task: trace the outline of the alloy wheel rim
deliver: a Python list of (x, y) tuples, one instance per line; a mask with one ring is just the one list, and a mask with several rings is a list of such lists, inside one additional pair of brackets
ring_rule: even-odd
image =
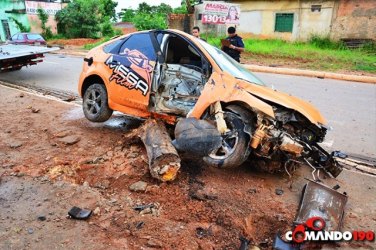
[(97, 90), (91, 90), (88, 94), (85, 104), (86, 104), (86, 109), (90, 115), (95, 115), (99, 113), (102, 106), (102, 99), (99, 91)]

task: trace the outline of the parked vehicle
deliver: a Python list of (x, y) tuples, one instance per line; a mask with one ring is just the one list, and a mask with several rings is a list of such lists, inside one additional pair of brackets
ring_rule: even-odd
[(48, 48), (44, 46), (17, 45), (9, 44), (0, 45), (0, 72), (9, 71), (20, 70), (23, 66), (27, 66), (34, 65), (43, 61), (44, 54), (52, 51), (59, 50), (59, 48)]
[(47, 45), (46, 41), (45, 40), (40, 34), (34, 33), (17, 33), (10, 38), (9, 41), (10, 44), (17, 44), (32, 45), (36, 45), (38, 46), (43, 45)]
[(317, 169), (322, 169), (335, 177), (343, 170), (331, 156), (317, 144), (324, 140), (327, 130), (325, 118), (312, 105), (302, 100), (269, 88), (260, 80), (223, 52), (203, 41), (183, 32), (175, 30), (137, 32), (114, 39), (91, 50), (86, 56), (79, 82), (78, 90), (83, 99), (83, 110), (87, 119), (94, 122), (103, 122), (111, 117), (113, 110), (120, 111), (130, 116), (141, 118), (159, 118), (174, 126), (178, 121), (187, 117), (205, 120), (217, 126), (222, 138), (222, 144), (203, 158), (210, 165), (222, 167), (235, 167), (243, 163), (250, 155), (279, 163), (281, 167), (296, 160), (303, 161)]

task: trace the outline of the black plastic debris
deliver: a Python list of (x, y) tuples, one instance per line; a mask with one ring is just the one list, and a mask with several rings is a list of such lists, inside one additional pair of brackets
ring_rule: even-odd
[(336, 184), (333, 188), (334, 190), (338, 190), (340, 187), (340, 185)]
[(240, 250), (247, 250), (249, 249), (249, 245), (251, 241), (241, 236), (239, 239), (241, 242), (239, 249)]
[(91, 216), (92, 212), (91, 210), (82, 209), (78, 207), (74, 206), (75, 207), (72, 207), (68, 213), (68, 214), (71, 218), (79, 220), (83, 220), (87, 219)]
[(196, 236), (201, 239), (202, 238), (212, 235), (211, 229), (210, 227), (207, 229), (201, 227), (197, 227), (196, 230)]
[(144, 225), (145, 223), (142, 221), (138, 222), (137, 222), (135, 226), (136, 229), (141, 229)]
[(295, 244), (288, 242), (283, 241), (279, 233), (277, 233), (274, 240), (273, 247), (274, 250), (298, 250), (300, 249), (300, 245), (299, 244)]
[(40, 221), (45, 221), (46, 220), (46, 216), (41, 215), (36, 218)]
[(153, 204), (149, 204), (145, 205), (138, 205), (133, 208), (134, 210), (138, 211), (142, 211), (148, 208), (153, 208), (156, 206)]
[(285, 192), (281, 189), (275, 189), (275, 192), (277, 195), (281, 195)]
[(187, 118), (185, 119), (181, 119), (176, 125), (174, 133), (175, 133), (175, 141), (174, 139), (173, 144), (179, 152), (184, 152), (189, 153), (197, 157), (209, 155), (213, 150), (217, 149), (221, 146), (222, 140), (221, 135), (216, 127), (212, 124), (204, 120), (198, 120), (194, 118)]

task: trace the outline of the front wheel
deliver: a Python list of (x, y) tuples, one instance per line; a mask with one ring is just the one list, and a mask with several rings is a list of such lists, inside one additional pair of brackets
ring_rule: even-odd
[(85, 91), (83, 101), (83, 110), (85, 117), (89, 120), (93, 122), (103, 122), (107, 120), (112, 116), (113, 110), (110, 109), (108, 105), (108, 98), (107, 91), (105, 85), (96, 83), (89, 86), (89, 88)]
[(244, 132), (244, 124), (240, 117), (233, 113), (229, 112), (225, 112), (224, 116), (227, 126), (230, 131), (225, 133), (222, 137), (222, 143), (221, 147), (214, 151), (203, 159), (208, 165), (223, 168), (233, 168), (237, 167), (243, 163), (248, 157), (250, 153), (250, 149), (249, 144), (250, 138), (248, 134)]

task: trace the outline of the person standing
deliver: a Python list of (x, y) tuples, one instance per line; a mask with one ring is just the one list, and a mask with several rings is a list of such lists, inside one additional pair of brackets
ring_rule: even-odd
[(228, 33), (228, 37), (224, 40), (222, 42), (222, 50), (231, 57), (238, 62), (240, 62), (240, 55), (244, 50), (244, 44), (242, 38), (236, 34), (236, 29), (233, 27), (229, 27), (227, 31)]
[(200, 28), (198, 26), (194, 26), (196, 27), (193, 27), (192, 31), (192, 35), (195, 37), (204, 41), (206, 41), (206, 40), (200, 37)]

